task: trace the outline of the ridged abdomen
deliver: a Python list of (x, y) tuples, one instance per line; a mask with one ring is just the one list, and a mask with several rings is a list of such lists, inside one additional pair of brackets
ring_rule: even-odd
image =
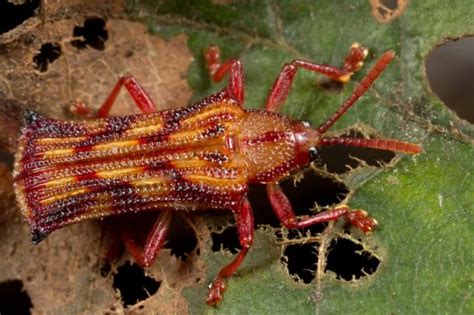
[(238, 149), (231, 145), (234, 135), (238, 130), (238, 123), (244, 113), (239, 105), (217, 94), (195, 104), (178, 109), (153, 113), (79, 122), (67, 122), (44, 118), (34, 113), (30, 113), (20, 141), (20, 147), (16, 157), (15, 180), (17, 198), (24, 214), (32, 227), (33, 233), (39, 240), (54, 230), (68, 224), (90, 218), (95, 218), (115, 214), (167, 208), (190, 211), (198, 209), (221, 208), (231, 208), (241, 201), (247, 190), (247, 171)]

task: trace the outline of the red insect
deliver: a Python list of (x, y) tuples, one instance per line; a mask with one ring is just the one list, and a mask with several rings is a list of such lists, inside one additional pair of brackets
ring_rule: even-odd
[[(230, 209), (236, 217), (239, 239), (242, 249), (232, 262), (222, 268), (211, 285), (207, 304), (216, 305), (221, 302), (225, 288), (225, 280), (237, 270), (252, 244), (254, 235), (253, 213), (247, 197), (248, 185), (253, 183), (266, 184), (270, 202), (275, 213), (285, 227), (300, 228), (341, 218), (365, 232), (372, 231), (378, 223), (363, 210), (352, 211), (345, 205), (306, 217), (296, 217), (287, 198), (277, 182), (292, 172), (307, 166), (319, 147), (336, 144), (381, 149), (415, 154), (422, 150), (418, 145), (395, 140), (375, 139), (362, 139), (323, 136), (327, 130), (363, 95), (394, 57), (393, 51), (385, 53), (335, 114), (317, 128), (312, 128), (306, 122), (294, 121), (277, 113), (287, 96), (296, 73), (301, 68), (321, 73), (334, 80), (347, 81), (361, 66), (368, 50), (358, 45), (353, 45), (342, 68), (296, 60), (284, 66), (269, 94), (265, 110), (244, 110), (244, 77), (241, 63), (234, 58), (221, 65), (217, 48), (212, 47), (205, 53), (212, 79), (219, 82), (227, 72), (230, 77), (227, 86), (221, 91), (189, 106), (160, 112), (147, 94), (131, 76), (120, 79), (98, 112), (98, 119), (83, 121), (62, 121), (46, 118), (34, 112), (27, 112), (15, 164), (14, 177), (16, 194), (23, 213), (31, 227), (33, 243), (38, 243), (54, 230), (82, 220), (126, 213), (156, 210), (160, 213), (141, 252), (131, 237), (125, 237), (126, 246), (139, 264), (146, 267), (151, 265), (165, 241), (172, 213), (177, 210), (196, 211), (211, 209)], [(126, 88), (143, 114), (106, 118), (122, 86)]]

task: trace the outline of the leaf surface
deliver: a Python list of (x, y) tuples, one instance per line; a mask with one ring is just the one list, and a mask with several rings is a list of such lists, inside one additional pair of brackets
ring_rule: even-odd
[[(472, 267), (474, 263), (472, 243), (473, 235), (472, 203), (474, 199), (473, 174), (473, 126), (458, 118), (430, 91), (424, 64), (425, 58), (434, 47), (450, 39), (462, 37), (474, 31), (471, 19), (474, 13), (474, 6), (468, 1), (457, 1), (446, 6), (436, 1), (418, 1), (409, 3), (400, 17), (387, 24), (380, 24), (372, 14), (369, 1), (249, 1), (245, 2), (221, 1), (161, 1), (147, 0), (137, 11), (138, 16), (150, 23), (151, 29), (167, 37), (184, 31), (189, 37), (188, 45), (196, 57), (189, 74), (189, 81), (195, 92), (194, 98), (198, 99), (219, 89), (225, 84), (211, 84), (205, 71), (201, 54), (210, 43), (221, 47), (224, 59), (236, 56), (244, 62), (247, 108), (261, 108), (268, 92), (283, 63), (299, 58), (339, 66), (351, 43), (358, 42), (370, 47), (370, 55), (362, 71), (340, 92), (328, 92), (314, 84), (323, 78), (303, 70), (299, 72), (283, 112), (295, 119), (307, 119), (316, 126), (336, 110), (379, 56), (387, 50), (395, 50), (398, 57), (367, 94), (334, 126), (333, 130), (361, 126), (383, 136), (421, 143), (425, 151), (417, 157), (401, 156), (389, 167), (361, 167), (342, 176), (351, 193), (348, 202), (352, 207), (367, 209), (380, 223), (380, 228), (370, 237), (352, 235), (379, 256), (381, 264), (373, 275), (352, 281), (338, 280), (332, 272), (319, 267), (315, 279), (307, 286), (291, 279), (281, 261), (282, 245), (276, 243), (272, 232), (257, 230), (256, 243), (238, 274), (229, 281), (229, 289), (218, 313), (361, 313), (468, 313), (474, 311), (472, 292), (474, 278)], [(189, 299), (192, 313), (214, 313), (202, 302), (207, 290), (204, 285), (199, 288), (188, 288), (184, 293)], [(205, 250), (204, 257), (208, 264), (208, 281), (218, 270), (231, 256)], [(315, 251), (326, 255), (330, 241), (339, 236), (337, 228), (326, 236), (328, 240), (315, 243)]]

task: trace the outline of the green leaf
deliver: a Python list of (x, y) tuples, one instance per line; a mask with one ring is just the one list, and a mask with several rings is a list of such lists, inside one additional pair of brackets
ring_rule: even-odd
[[(294, 119), (308, 119), (315, 127), (335, 111), (381, 54), (388, 50), (394, 50), (398, 57), (388, 68), (370, 91), (331, 130), (337, 130), (360, 124), (365, 128), (370, 127), (382, 136), (421, 143), (425, 151), (418, 156), (401, 156), (389, 168), (363, 167), (344, 175), (343, 179), (351, 191), (350, 206), (368, 210), (380, 223), (380, 229), (370, 236), (343, 234), (338, 226), (314, 246), (320, 255), (327, 255), (327, 246), (335, 237), (349, 237), (380, 257), (381, 264), (373, 275), (352, 281), (337, 280), (333, 273), (319, 266), (317, 277), (309, 284), (296, 283), (287, 273), (281, 259), (283, 242), (277, 242), (272, 229), (257, 229), (255, 243), (238, 274), (228, 281), (228, 290), (219, 309), (209, 308), (204, 302), (207, 292), (206, 283), (187, 288), (183, 291), (192, 313), (262, 314), (267, 313), (355, 313), (359, 314), (474, 313), (473, 287), (474, 283), (474, 224), (471, 213), (474, 197), (472, 156), (474, 129), (472, 125), (458, 118), (430, 91), (424, 68), (425, 58), (434, 47), (448, 40), (474, 33), (474, 7), (470, 1), (441, 2), (437, 1), (411, 1), (400, 17), (387, 24), (382, 24), (373, 17), (369, 1), (170, 1), (148, 0), (134, 7), (136, 15), (146, 20), (153, 31), (169, 38), (184, 31), (189, 37), (188, 45), (196, 57), (189, 73), (189, 82), (195, 92), (194, 98), (199, 99), (220, 89), (224, 84), (211, 84), (204, 66), (202, 52), (210, 43), (221, 47), (224, 59), (235, 56), (242, 60), (245, 71), (246, 93), (246, 108), (261, 108), (268, 92), (283, 63), (299, 58), (339, 66), (351, 43), (358, 42), (368, 46), (371, 53), (362, 71), (339, 93), (325, 91), (314, 84), (322, 77), (303, 70), (299, 72), (283, 112)], [(207, 265), (207, 281), (211, 280), (232, 255), (225, 252), (211, 252), (209, 243), (200, 252)]]

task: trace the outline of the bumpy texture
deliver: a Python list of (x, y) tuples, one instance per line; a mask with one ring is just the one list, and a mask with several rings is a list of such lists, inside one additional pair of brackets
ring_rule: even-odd
[(217, 94), (187, 107), (150, 114), (143, 114), (78, 122), (61, 121), (42, 117), (32, 111), (26, 115), (27, 122), (20, 140), (20, 148), (16, 157), (15, 182), (17, 197), (23, 212), (32, 228), (34, 242), (38, 242), (52, 231), (68, 224), (90, 218), (102, 217), (107, 215), (156, 209), (172, 208), (179, 210), (188, 210), (216, 208), (231, 208), (240, 201), (247, 190), (246, 181), (246, 171), (238, 152), (228, 144), (237, 127), (236, 123), (244, 113), (239, 105)]
[(88, 219), (125, 213), (167, 209), (186, 211), (209, 209), (223, 209), (238, 210), (251, 182), (266, 182), (275, 181), (301, 166), (301, 159), (297, 159), (295, 134), (290, 121), (282, 115), (263, 111), (246, 111), (223, 91), (186, 107), (149, 114), (142, 114), (77, 122), (49, 119), (32, 112), (27, 112), (15, 164), (15, 186), (17, 198), (23, 213), (32, 228), (33, 243), (37, 243), (53, 231), (66, 225)]

